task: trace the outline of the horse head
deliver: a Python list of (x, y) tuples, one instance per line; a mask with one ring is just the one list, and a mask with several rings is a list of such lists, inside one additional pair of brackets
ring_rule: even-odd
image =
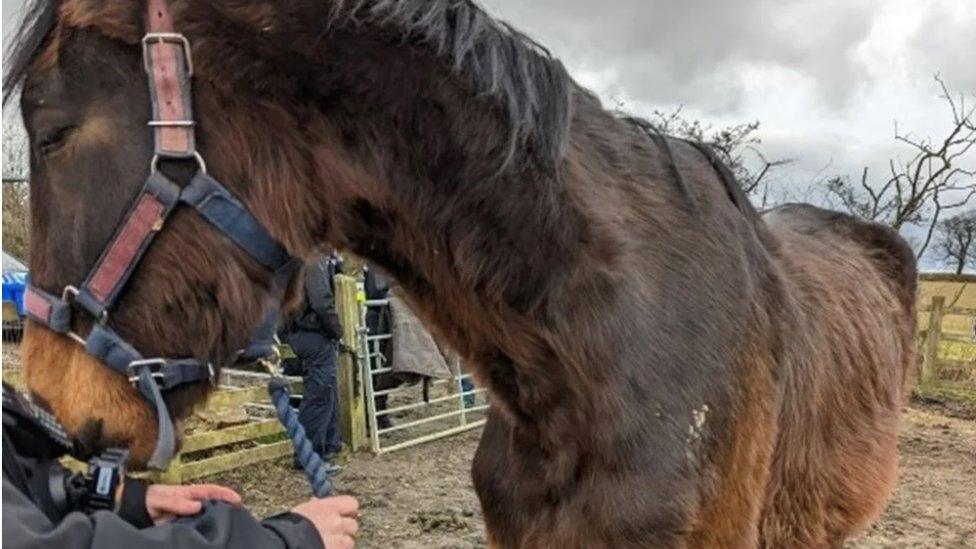
[[(109, 446), (129, 447), (134, 465), (148, 462), (165, 423), (185, 417), (212, 389), (221, 368), (244, 349), (266, 311), (281, 299), (284, 285), (292, 296), (296, 269), (289, 270), (288, 281), (277, 281), (273, 271), (185, 203), (169, 203), (163, 216), (145, 190), (167, 188), (178, 194), (205, 171), (228, 182), (230, 200), (254, 201), (259, 193), (246, 173), (249, 160), (238, 153), (246, 142), (238, 134), (207, 131), (212, 127), (228, 128), (215, 107), (199, 118), (200, 136), (211, 135), (184, 159), (154, 153), (154, 113), (147, 71), (150, 53), (143, 41), (143, 2), (41, 2), (33, 6), (21, 32), (5, 86), (5, 101), (12, 87), (22, 81), (21, 106), (30, 142), (31, 180), (30, 258), (33, 293), (28, 298), (29, 319), (22, 344), (26, 379), (35, 400), (53, 411), (87, 454)], [(146, 359), (149, 378), (158, 375), (154, 357), (183, 362), (176, 377), (187, 375), (190, 360), (203, 364), (208, 375), (189, 377), (161, 390), (163, 404), (154, 402), (146, 385), (140, 385), (138, 364), (108, 368), (109, 356), (129, 348)], [(253, 215), (258, 225), (271, 226), (271, 212), (255, 207)], [(195, 99), (198, 105), (214, 101), (216, 94), (205, 88)], [(109, 346), (92, 353), (96, 336)], [(289, 235), (280, 233), (269, 238), (286, 242)], [(203, 157), (223, 157), (207, 166)], [(235, 128), (254, 128), (240, 122)]]
[[(326, 246), (349, 250), (370, 259), (400, 281), (430, 318), (436, 308), (451, 317), (438, 322), (454, 346), (466, 354), (497, 355), (475, 332), (497, 336), (505, 311), (538, 309), (547, 287), (567, 268), (568, 247), (581, 238), (553, 176), (567, 150), (571, 94), (596, 104), (541, 47), (469, 3), (259, 2), (243, 7), (233, 2), (40, 0), (30, 7), (8, 67), (4, 95), (22, 82), (22, 109), (31, 144), (31, 277), (48, 308), (70, 302), (71, 316), (62, 333), (32, 321), (25, 336), (24, 355), (29, 387), (91, 451), (109, 444), (130, 446), (136, 462), (145, 462), (158, 435), (153, 409), (124, 375), (109, 370), (81, 346), (96, 327), (108, 327), (144, 357), (192, 358), (220, 366), (245, 344), (275, 295), (273, 270), (257, 262), (190, 208), (179, 205), (154, 228), (155, 238), (109, 306), (92, 307), (80, 283), (88, 280), (127, 223), (153, 172), (185, 190), (203, 169), (229, 191), (291, 256), (307, 259)], [(192, 120), (169, 119), (162, 130), (149, 98), (159, 95), (147, 73), (156, 44), (187, 57), (173, 62), (192, 72)], [(170, 415), (182, 418), (210, 389), (203, 379), (165, 392)], [(159, 131), (178, 133), (193, 127), (193, 155), (159, 158)], [(151, 33), (154, 6), (163, 6), (175, 32)], [(487, 300), (498, 314), (492, 321), (473, 311)], [(532, 202), (516, 199), (519, 192), (532, 192)], [(538, 245), (543, 232), (553, 235), (548, 245)], [(438, 234), (437, 243), (417, 243)]]

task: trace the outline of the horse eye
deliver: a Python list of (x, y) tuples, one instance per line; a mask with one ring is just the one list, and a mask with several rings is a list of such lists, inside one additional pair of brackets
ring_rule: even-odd
[(64, 143), (66, 139), (75, 128), (74, 124), (60, 127), (46, 133), (42, 134), (38, 140), (37, 146), (41, 153), (46, 155), (57, 151)]

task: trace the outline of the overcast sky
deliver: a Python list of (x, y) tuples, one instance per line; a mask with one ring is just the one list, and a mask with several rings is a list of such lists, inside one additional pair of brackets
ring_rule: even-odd
[[(764, 149), (769, 157), (796, 159), (781, 175), (800, 191), (825, 175), (858, 174), (864, 165), (883, 170), (889, 158), (904, 150), (893, 141), (894, 121), (918, 136), (940, 136), (948, 125), (948, 115), (932, 76), (938, 71), (950, 87), (976, 101), (976, 0), (481, 0), (490, 11), (539, 40), (564, 62), (576, 79), (599, 94), (608, 106), (620, 102), (637, 115), (684, 105), (686, 114), (718, 125), (760, 120)], [(20, 0), (3, 0), (3, 27), (6, 35)]]
[(690, 115), (721, 125), (758, 119), (768, 157), (797, 159), (786, 171), (796, 186), (807, 185), (819, 177), (836, 173), (858, 174), (865, 164), (883, 169), (888, 158), (902, 150), (892, 139), (896, 118), (901, 128), (922, 136), (941, 136), (950, 120), (932, 76), (938, 71), (952, 89), (976, 98), (976, 0), (487, 0), (488, 8), (540, 40), (565, 62), (577, 79), (609, 101), (621, 101), (631, 110), (640, 113), (683, 105)]

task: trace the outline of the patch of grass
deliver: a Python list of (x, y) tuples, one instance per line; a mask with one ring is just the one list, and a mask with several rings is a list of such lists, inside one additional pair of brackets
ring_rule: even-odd
[(944, 340), (940, 342), (940, 357), (953, 360), (972, 361), (976, 361), (976, 344), (972, 343), (955, 341), (946, 341)]
[(943, 404), (950, 401), (958, 402), (970, 405), (976, 406), (976, 388), (969, 387), (959, 384), (955, 384), (940, 382), (926, 382), (916, 387), (913, 392), (913, 396), (923, 401), (930, 401)]

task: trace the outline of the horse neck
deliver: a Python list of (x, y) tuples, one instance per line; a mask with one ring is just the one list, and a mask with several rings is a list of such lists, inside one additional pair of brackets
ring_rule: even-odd
[[(508, 128), (491, 106), (451, 82), (436, 84), (438, 73), (423, 65), (400, 81), (427, 91), (420, 97), (405, 98), (396, 93), (377, 98), (376, 92), (349, 101), (358, 109), (368, 109), (367, 104), (387, 105), (388, 110), (368, 117), (345, 118), (339, 134), (366, 137), (349, 151), (351, 157), (363, 159), (356, 164), (371, 176), (360, 179), (355, 189), (348, 185), (324, 200), (332, 202), (341, 197), (335, 210), (332, 242), (385, 269), (403, 286), (414, 305), (443, 332), (451, 344), (470, 354), (486, 353), (487, 334), (499, 331), (491, 312), (510, 314), (541, 314), (549, 287), (566, 266), (567, 251), (578, 231), (576, 216), (568, 205), (564, 183), (554, 172), (517, 156), (508, 171), (499, 170), (508, 157), (500, 152), (509, 139)], [(417, 73), (430, 75), (430, 82), (417, 82)], [(377, 86), (393, 92), (397, 87)], [(381, 151), (362, 155), (363, 151)]]
[[(364, 110), (370, 102), (389, 105), (391, 110), (374, 117), (359, 118), (341, 129), (344, 134), (373, 136), (365, 147), (386, 152), (372, 188), (355, 194), (336, 215), (335, 241), (390, 273), (403, 287), (408, 299), (439, 336), (477, 365), (477, 374), (518, 414), (531, 415), (537, 406), (545, 407), (569, 393), (548, 378), (558, 375), (550, 349), (540, 343), (539, 327), (550, 313), (547, 301), (570, 266), (571, 248), (579, 239), (578, 217), (568, 204), (565, 182), (555, 173), (517, 155), (509, 171), (498, 173), (504, 154), (497, 153), (509, 138), (509, 130), (495, 108), (422, 61), (418, 66), (402, 65), (401, 73), (386, 76), (422, 93), (419, 97), (402, 96), (394, 85), (375, 86), (389, 95), (350, 99)], [(551, 392), (532, 392), (546, 402), (524, 402), (525, 389), (515, 386), (516, 377), (523, 384), (551, 387)], [(352, 69), (360, 74), (372, 73), (369, 67)], [(550, 369), (533, 369), (547, 363)]]
[[(571, 266), (573, 248), (581, 239), (579, 218), (568, 201), (566, 182), (528, 146), (508, 154), (513, 131), (503, 105), (478, 93), (444, 61), (418, 54), (407, 45), (385, 45), (368, 37), (335, 31), (303, 56), (312, 66), (264, 62), (270, 73), (263, 87), (271, 92), (257, 102), (216, 95), (215, 112), (231, 110), (243, 120), (239, 126), (254, 126), (254, 120), (277, 120), (275, 130), (254, 133), (223, 131), (222, 135), (241, 135), (242, 140), (261, 140), (245, 177), (259, 183), (247, 191), (256, 213), (289, 248), (303, 256), (331, 245), (355, 253), (395, 277), (408, 300), (437, 335), (475, 365), (476, 373), (506, 401), (522, 400), (519, 413), (529, 415), (537, 403), (525, 401), (525, 395), (550, 402), (566, 397), (566, 390), (551, 380), (560, 377), (540, 330), (551, 313), (548, 301)], [(312, 76), (325, 93), (311, 101), (289, 83), (299, 81), (307, 87)], [(216, 61), (204, 68), (218, 72), (226, 90), (240, 77)], [(549, 388), (545, 391), (520, 390), (517, 383)], [(241, 157), (240, 146), (217, 157)], [(235, 125), (222, 119), (213, 124)]]

